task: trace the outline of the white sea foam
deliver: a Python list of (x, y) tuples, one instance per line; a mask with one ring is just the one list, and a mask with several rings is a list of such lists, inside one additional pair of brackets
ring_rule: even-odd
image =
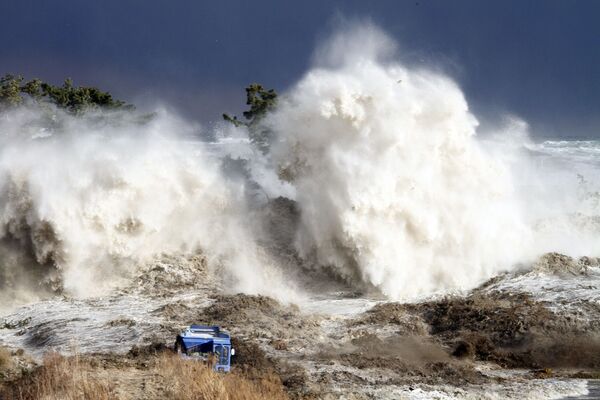
[[(232, 278), (230, 288), (251, 293), (266, 293), (288, 301), (292, 280), (273, 262), (263, 234), (260, 207), (279, 195), (295, 202), (301, 221), (292, 246), (301, 257), (296, 269), (313, 267), (330, 269), (355, 286), (375, 288), (393, 299), (407, 299), (474, 286), (501, 271), (532, 260), (548, 250), (575, 255), (600, 255), (600, 240), (598, 162), (594, 161), (599, 148), (595, 142), (546, 142), (539, 145), (528, 139), (527, 124), (515, 118), (481, 139), (477, 121), (457, 83), (437, 71), (403, 65), (392, 40), (370, 25), (340, 32), (317, 50), (313, 67), (280, 100), (278, 109), (264, 120), (275, 136), (268, 157), (252, 147), (244, 127), (218, 126), (212, 143), (190, 140), (196, 127), (162, 110), (145, 125), (126, 120), (132, 116), (96, 115), (74, 118), (53, 110), (18, 109), (2, 115), (0, 122), (0, 250), (5, 261), (0, 274), (0, 284), (7, 288), (27, 279), (23, 264), (35, 264), (35, 282), (43, 268), (54, 271), (53, 277), (73, 296), (89, 296), (116, 285), (137, 267), (158, 254), (205, 252), (213, 267), (222, 266)], [(219, 168), (221, 156), (244, 159), (246, 170), (234, 179)]]
[(273, 159), (295, 187), (303, 219), (297, 245), (302, 257), (313, 258), (318, 265), (330, 266), (349, 279), (361, 279), (377, 287), (392, 298), (406, 298), (448, 289), (469, 287), (519, 261), (531, 240), (531, 233), (523, 221), (508, 168), (483, 151), (475, 138), (477, 122), (458, 86), (445, 76), (429, 71), (410, 68), (379, 56), (391, 54), (390, 40), (377, 30), (367, 27), (334, 39), (322, 53), (328, 55), (326, 62), (309, 71), (290, 92), (269, 122), (280, 139), (273, 147)]
[[(166, 112), (159, 112), (149, 123), (114, 122), (114, 116), (97, 114), (77, 119), (53, 110), (58, 126), (41, 139), (33, 127), (38, 120), (47, 118), (46, 111), (22, 109), (16, 111), (0, 122), (0, 236), (5, 246), (23, 252), (31, 252), (33, 261), (55, 271), (67, 294), (82, 297), (100, 294), (127, 278), (141, 264), (161, 253), (169, 254), (203, 252), (213, 267), (222, 267), (232, 278), (227, 287), (251, 293), (262, 292), (272, 294), (287, 287), (270, 268), (268, 259), (255, 243), (246, 227), (244, 202), (240, 185), (224, 178), (220, 171), (218, 160), (206, 157), (179, 137), (193, 130), (189, 124)], [(8, 294), (14, 272), (4, 264), (2, 274), (5, 278), (3, 294)], [(12, 269), (26, 267), (16, 264)]]

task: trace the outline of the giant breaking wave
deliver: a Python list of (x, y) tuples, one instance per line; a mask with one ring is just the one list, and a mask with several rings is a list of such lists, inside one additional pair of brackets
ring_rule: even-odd
[[(485, 145), (475, 137), (478, 124), (457, 84), (441, 73), (399, 64), (393, 42), (374, 27), (364, 26), (338, 34), (316, 52), (314, 67), (283, 96), (276, 110), (263, 121), (273, 134), (269, 155), (249, 148), (234, 156), (245, 158), (249, 169), (245, 182), (224, 172), (217, 157), (206, 155), (206, 142), (188, 140), (194, 127), (163, 110), (149, 123), (110, 122), (110, 115), (72, 118), (55, 109), (51, 131), (39, 126), (42, 111), (25, 107), (5, 115), (0, 122), (0, 230), (2, 261), (0, 283), (3, 293), (16, 293), (34, 269), (38, 280), (55, 282), (68, 294), (76, 296), (96, 295), (126, 279), (141, 265), (161, 253), (184, 254), (202, 251), (213, 267), (222, 267), (232, 277), (234, 290), (265, 293), (288, 301), (293, 285), (264, 245), (269, 237), (256, 227), (266, 225), (255, 196), (247, 196), (248, 188), (259, 186), (266, 195), (287, 197), (299, 213), (299, 223), (288, 244), (296, 254), (297, 271), (327, 269), (356, 287), (375, 289), (396, 300), (468, 287), (551, 249), (569, 252), (569, 243), (579, 243), (578, 251), (592, 255), (598, 251), (596, 227), (588, 230), (582, 242), (578, 228), (562, 220), (571, 230), (567, 239), (543, 222), (566, 213), (560, 202), (545, 215), (522, 189), (535, 187), (534, 195), (550, 191), (534, 172), (519, 181), (514, 169), (531, 168), (533, 164), (522, 146)], [(248, 135), (244, 128), (220, 127), (217, 135)], [(575, 205), (577, 217), (598, 213), (593, 207), (584, 214)], [(222, 144), (218, 156), (228, 155), (229, 149)], [(544, 248), (548, 237), (555, 246), (565, 248)]]
[(529, 233), (522, 221), (507, 168), (482, 151), (474, 137), (478, 121), (470, 112), (463, 94), (454, 82), (444, 76), (423, 69), (412, 69), (384, 58), (394, 50), (388, 38), (369, 27), (336, 38), (321, 51), (326, 57), (296, 85), (270, 122), (282, 139), (274, 144), (273, 155), (275, 161), (296, 187), (302, 222), (297, 245), (303, 257), (314, 257), (316, 264), (332, 266), (344, 276), (366, 281), (393, 298), (406, 298), (448, 289), (469, 287), (514, 264), (523, 255), (520, 249), (528, 243)]
[[(46, 130), (48, 111), (30, 107), (8, 114), (0, 123), (1, 140), (0, 157), (0, 234), (3, 262), (0, 272), (1, 293), (9, 298), (20, 295), (24, 284), (38, 291), (48, 287), (79, 297), (97, 295), (126, 281), (138, 267), (163, 253), (184, 255), (202, 251), (213, 266), (226, 267), (239, 290), (270, 293), (285, 285), (269, 272), (269, 262), (252, 240), (244, 225), (245, 206), (240, 195), (241, 187), (224, 179), (215, 160), (210, 160), (184, 138), (194, 132), (195, 127), (162, 110), (148, 123), (129, 122), (127, 116), (106, 114), (72, 117), (57, 110), (51, 110), (53, 120), (60, 121), (53, 130)], [(262, 285), (263, 276), (275, 285)], [(31, 274), (36, 274), (40, 282), (31, 282)]]

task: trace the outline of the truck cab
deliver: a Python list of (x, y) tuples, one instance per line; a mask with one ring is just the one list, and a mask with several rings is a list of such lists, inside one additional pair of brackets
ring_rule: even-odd
[(217, 326), (192, 325), (176, 336), (175, 349), (182, 357), (202, 360), (211, 362), (214, 370), (221, 372), (230, 372), (230, 366), (231, 356), (235, 354), (231, 346), (230, 336), (227, 332), (223, 331)]

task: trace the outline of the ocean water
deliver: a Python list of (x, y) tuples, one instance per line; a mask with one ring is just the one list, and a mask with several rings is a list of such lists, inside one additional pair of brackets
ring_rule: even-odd
[(588, 381), (587, 385), (587, 389), (588, 393), (584, 395), (580, 396), (573, 396), (565, 397), (562, 399), (567, 400), (571, 400), (582, 399), (595, 400), (600, 399), (600, 381), (594, 380), (590, 381)]
[(570, 164), (587, 164), (599, 166), (600, 162), (600, 141), (596, 140), (547, 140), (540, 143), (530, 146), (532, 150), (544, 155), (563, 161)]
[[(115, 290), (105, 295), (82, 298), (67, 296), (54, 297), (11, 308), (0, 313), (0, 344), (16, 348), (23, 348), (36, 357), (51, 349), (63, 352), (126, 352), (134, 345), (139, 345), (160, 338), (168, 342), (174, 322), (157, 311), (170, 304), (179, 303), (191, 308), (208, 306), (211, 302), (208, 288), (176, 289), (165, 287), (164, 294), (159, 290), (149, 295), (140, 289)], [(525, 292), (554, 311), (568, 313), (588, 322), (600, 316), (582, 311), (582, 304), (600, 305), (600, 270), (591, 267), (585, 274), (554, 274), (541, 271), (528, 271), (525, 267), (503, 275), (501, 279), (486, 289), (508, 292)], [(529, 162), (536, 166), (536, 173), (556, 171), (555, 184), (567, 181), (576, 195), (582, 184), (587, 186), (582, 198), (585, 202), (593, 192), (591, 172), (597, 171), (600, 166), (600, 141), (547, 141), (525, 147), (530, 154)], [(317, 296), (305, 298), (298, 303), (304, 313), (325, 315), (334, 327), (338, 318), (353, 318), (386, 298), (381, 296), (371, 297), (351, 297), (336, 293), (322, 293)], [(598, 382), (590, 382), (586, 388), (581, 382), (548, 381), (546, 387), (539, 382), (528, 389), (528, 398), (560, 398), (563, 393), (589, 393), (583, 397), (567, 397), (589, 399), (598, 398)], [(247, 141), (241, 139), (220, 141), (209, 143), (194, 142), (188, 144), (197, 156), (218, 159), (225, 154), (247, 155)], [(466, 391), (455, 397), (444, 390), (428, 392), (410, 392), (406, 389), (382, 388), (380, 395), (385, 396), (403, 395), (409, 398), (426, 398), (435, 394), (440, 398), (460, 398), (471, 396)], [(593, 205), (585, 204), (584, 218), (593, 218)], [(516, 389), (505, 389), (510, 396), (516, 396)], [(168, 273), (177, 275), (177, 264)], [(451, 293), (469, 294), (468, 289)], [(578, 206), (574, 200), (571, 206)], [(421, 296), (419, 301), (429, 297)]]

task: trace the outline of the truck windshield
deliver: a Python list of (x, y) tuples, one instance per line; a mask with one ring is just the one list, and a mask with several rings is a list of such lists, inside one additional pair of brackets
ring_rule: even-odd
[(229, 347), (227, 346), (223, 346), (223, 349), (220, 364), (227, 365), (228, 363), (228, 359)]
[(215, 345), (214, 352), (216, 357), (219, 365), (228, 365), (228, 362), (229, 350), (228, 346), (217, 345), (216, 347)]

